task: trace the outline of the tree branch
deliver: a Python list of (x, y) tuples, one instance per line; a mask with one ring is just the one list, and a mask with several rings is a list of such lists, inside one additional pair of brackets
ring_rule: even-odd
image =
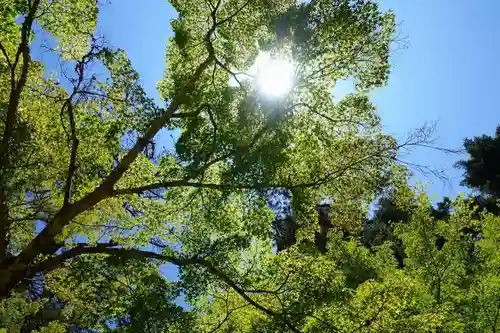
[(146, 259), (145, 258), (161, 260), (169, 262), (177, 266), (185, 266), (197, 264), (200, 259), (194, 258), (189, 258), (185, 259), (161, 254), (155, 252), (119, 247), (114, 243), (102, 243), (92, 246), (82, 243), (60, 254), (45, 260), (38, 264), (33, 266), (27, 273), (28, 278), (39, 272), (49, 272), (61, 266), (65, 262), (78, 256), (85, 254), (105, 254), (125, 257)]
[[(2, 44), (0, 44), (2, 52), (6, 58), (9, 65), (11, 77), (11, 88), (7, 110), (7, 114), (1, 143), (0, 144), (0, 183), (4, 182), (2, 171), (10, 167), (10, 143), (17, 123), (18, 109), (22, 92), (26, 84), (28, 71), (31, 59), (30, 54), (29, 41), (35, 14), (41, 0), (34, 0), (33, 5), (30, 5), (29, 10), (21, 27), (21, 40), (18, 47), (14, 63), (10, 62), (6, 51)], [(8, 218), (9, 214), (8, 199), (6, 193), (5, 185), (0, 184), (0, 263), (5, 257), (6, 251), (9, 242), (8, 237), (9, 220)], [(21, 55), (23, 60), (19, 80), (16, 81), (15, 71)]]
[(368, 319), (351, 332), (352, 333), (360, 331), (362, 328), (371, 326), (378, 316), (379, 316), (383, 309), (388, 299), (388, 297), (386, 296), (383, 301), (381, 305), (375, 313)]
[(192, 182), (188, 180), (178, 180), (174, 181), (171, 181), (155, 183), (139, 187), (132, 188), (118, 189), (113, 191), (112, 195), (116, 196), (120, 195), (133, 194), (137, 194), (152, 190), (164, 188), (181, 187), (204, 188), (220, 190), (227, 190), (250, 189), (261, 189), (273, 187), (278, 187), (280, 188), (285, 186), (280, 186), (268, 184), (224, 184), (204, 183)]
[[(357, 165), (368, 159), (381, 154), (386, 151), (392, 151), (392, 147), (387, 149), (380, 149), (373, 153), (356, 160), (337, 170), (331, 172), (317, 180), (305, 183), (289, 184), (264, 184), (260, 183), (254, 184), (221, 184), (190, 182), (188, 177), (182, 180), (168, 181), (155, 183), (133, 188), (123, 189), (118, 189), (113, 191), (109, 196), (131, 194), (138, 194), (144, 192), (162, 188), (175, 187), (184, 187), (205, 188), (221, 190), (254, 189), (281, 188), (294, 189), (316, 187), (332, 181), (343, 175), (343, 174)], [(237, 151), (233, 151), (208, 162), (195, 172), (197, 175), (208, 169), (208, 167), (233, 155)], [(264, 130), (260, 130), (254, 137), (251, 143), (246, 148), (248, 149), (255, 144), (259, 137), (263, 134)]]
[(302, 332), (294, 326), (290, 321), (288, 321), (285, 315), (271, 310), (254, 301), (251, 297), (246, 294), (244, 290), (240, 287), (231, 279), (225, 274), (210, 263), (204, 259), (200, 259), (200, 265), (207, 269), (207, 271), (218, 278), (225, 283), (230, 287), (237, 293), (246, 301), (253, 306), (264, 313), (271, 317), (284, 322), (284, 323), (292, 332), (297, 333)]
[(1, 41), (0, 42), (0, 49), (6, 60), (9, 68), (12, 72), (12, 69), (13, 67), (8, 55), (5, 48), (4, 47)]
[(65, 102), (61, 111), (62, 113), (66, 105), (68, 112), (68, 116), (70, 124), (71, 138), (71, 147), (70, 160), (68, 169), (68, 173), (65, 185), (63, 207), (69, 204), (71, 200), (72, 182), (73, 177), (76, 170), (76, 158), (79, 141), (76, 134), (76, 126), (74, 114), (74, 107), (72, 103), (73, 98), (77, 94), (84, 79), (84, 71), (86, 63), (92, 59), (95, 47), (93, 44), (90, 51), (75, 66), (75, 70), (78, 75), (77, 83), (73, 88), (73, 92)]
[(168, 262), (180, 267), (198, 265), (204, 268), (211, 274), (230, 287), (244, 299), (248, 303), (269, 316), (283, 321), (292, 332), (297, 333), (301, 332), (281, 314), (273, 311), (259, 304), (246, 294), (244, 290), (240, 287), (227, 275), (216, 267), (206, 259), (198, 257), (180, 258), (148, 251), (118, 247), (116, 243), (103, 243), (92, 246), (82, 243), (60, 254), (45, 260), (31, 268), (27, 273), (26, 278), (31, 278), (38, 272), (48, 272), (60, 267), (63, 263), (80, 255), (87, 254), (105, 254), (131, 258), (150, 259), (155, 259)]
[[(9, 144), (17, 121), (17, 113), (20, 100), (21, 94), (26, 84), (28, 71), (31, 59), (30, 54), (29, 42), (35, 14), (41, 0), (34, 0), (24, 21), (21, 28), (21, 40), (19, 44), (14, 63), (11, 64), (11, 89), (7, 111), (6, 123), (0, 147), (0, 165), (7, 166), (8, 164)], [(21, 56), (23, 60), (19, 79), (16, 83), (14, 72)]]
[[(494, 320), (492, 325), (492, 329), (493, 333), (496, 333), (497, 331), (496, 329), (498, 320), (500, 313), (500, 303), (498, 303), (496, 308)], [(487, 317), (489, 321), (489, 316), (487, 316)]]
[[(98, 203), (109, 196), (113, 192), (113, 188), (144, 148), (172, 117), (179, 107), (193, 91), (196, 83), (206, 69), (213, 62), (213, 58), (209, 56), (198, 66), (189, 80), (182, 89), (180, 89), (178, 94), (173, 97), (170, 104), (165, 112), (152, 121), (149, 127), (133, 146), (104, 180), (99, 187), (95, 189), (84, 197), (76, 202), (63, 206), (60, 210), (41, 232), (25, 247), (19, 255), (15, 257), (9, 265), (9, 269), (15, 266), (15, 273), (10, 275), (8, 281), (5, 285), (13, 286), (20, 282), (27, 269), (27, 265), (41, 253), (45, 247), (50, 246), (54, 239), (71, 220), (79, 214), (92, 208)], [(205, 38), (209, 43), (211, 36), (215, 30), (215, 25), (207, 33)], [(34, 0), (38, 2), (41, 0)]]
[(334, 332), (342, 332), (342, 330), (328, 322), (316, 316), (311, 314), (307, 314), (306, 316), (310, 317), (315, 319), (325, 326), (329, 328), (329, 330), (333, 331)]
[(76, 127), (73, 110), (73, 106), (70, 101), (67, 106), (70, 123), (71, 135), (72, 146), (71, 147), (70, 160), (68, 169), (68, 173), (65, 185), (64, 196), (64, 200), (63, 205), (67, 205), (70, 203), (71, 197), (72, 183), (72, 179), (76, 170), (76, 158), (79, 141), (76, 135)]
[(187, 175), (184, 179), (186, 180), (191, 179), (199, 175), (204, 173), (209, 167), (234, 155), (239, 152), (242, 153), (246, 152), (254, 146), (257, 142), (264, 134), (267, 130), (269, 126), (265, 125), (254, 135), (250, 143), (236, 148), (231, 151), (212, 160), (202, 166), (197, 170), (192, 173)]
[(229, 320), (232, 313), (238, 310), (247, 306), (249, 305), (247, 304), (243, 304), (245, 305), (238, 306), (230, 310), (228, 309), (227, 302), (227, 298), (226, 301), (226, 314), (224, 318), (211, 330), (210, 329), (210, 333), (214, 333), (218, 330)]
[(287, 276), (277, 289), (273, 290), (257, 289), (249, 289), (243, 290), (247, 293), (259, 293), (272, 294), (276, 294), (280, 293), (280, 292), (286, 284), (291, 274), (291, 272), (288, 272)]
[(250, 4), (250, 0), (247, 0), (245, 3), (232, 14), (229, 16), (218, 22), (217, 21), (216, 27), (222, 25), (231, 20), (236, 16), (244, 9)]

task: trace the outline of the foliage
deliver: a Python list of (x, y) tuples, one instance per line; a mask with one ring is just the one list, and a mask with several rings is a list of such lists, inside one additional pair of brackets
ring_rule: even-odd
[(500, 186), (498, 173), (497, 169), (498, 161), (500, 154), (500, 127), (497, 127), (495, 136), (490, 136), (484, 135), (470, 139), (464, 139), (464, 147), (469, 156), (467, 160), (461, 160), (456, 165), (464, 170), (464, 179), (462, 184), (472, 188), (480, 190), (482, 193), (493, 196), (497, 198), (500, 196)]
[[(460, 201), (450, 210), (444, 205), (438, 218), (424, 197), (416, 198), (406, 184), (406, 172), (398, 159), (398, 148), (419, 144), (421, 138), (401, 144), (383, 132), (376, 109), (367, 96), (370, 89), (385, 85), (389, 74), (389, 54), (395, 31), (394, 13), (382, 11), (374, 1), (173, 0), (178, 17), (170, 22), (175, 35), (168, 41), (165, 77), (158, 85), (165, 107), (148, 98), (124, 50), (111, 48), (96, 31), (100, 2), (84, 0), (0, 0), (0, 300), (0, 326), (7, 331), (65, 332), (114, 331), (125, 332), (246, 332), (475, 331), (496, 330), (498, 284), (496, 216), (472, 211)], [(294, 88), (285, 95), (271, 98), (260, 91), (251, 75), (245, 75), (261, 52), (294, 60)], [(412, 207), (403, 224), (389, 227), (391, 237), (358, 239), (367, 221), (371, 201), (393, 188), (392, 199)], [(55, 45), (44, 48), (61, 60), (61, 68), (50, 68), (34, 58), (35, 25), (50, 35)], [(336, 102), (330, 91), (338, 81), (349, 78), (355, 80), (357, 91)], [(280, 220), (294, 221), (293, 240), (275, 249)], [(180, 134), (173, 147), (163, 147), (158, 132), (175, 129)], [(164, 275), (164, 264), (179, 268), (179, 281), (169, 281)], [(405, 257), (394, 258), (395, 241)], [(390, 210), (374, 219), (392, 219)], [(477, 228), (477, 233), (462, 233), (463, 228)], [(437, 248), (437, 238), (446, 242)]]
[[(368, 250), (357, 240), (345, 241), (339, 230), (329, 233), (329, 251), (323, 255), (299, 245), (271, 257), (269, 263), (261, 262), (266, 269), (257, 271), (255, 276), (256, 282), (252, 283), (247, 292), (251, 292), (254, 300), (271, 312), (281, 314), (273, 319), (260, 316), (242, 300), (238, 303), (234, 292), (219, 292), (213, 301), (206, 304), (207, 309), (201, 319), (214, 325), (230, 314), (224, 325), (230, 331), (250, 331), (353, 332), (357, 331), (408, 332), (412, 331), (425, 332), (433, 331), (446, 332), (493, 332), (498, 329), (498, 269), (495, 265), (498, 260), (498, 232), (499, 218), (489, 213), (482, 213), (479, 220), (462, 198), (453, 203), (453, 211), (446, 221), (434, 218), (427, 197), (420, 195), (415, 198), (413, 214), (407, 223), (397, 225), (394, 231), (395, 236), (401, 239), (406, 255), (403, 268), (398, 268), (388, 242)], [(476, 238), (463, 230), (469, 227), (475, 228), (481, 236)], [(435, 245), (440, 236), (447, 240), (441, 248)], [(287, 329), (285, 325), (293, 325), (294, 329)], [(263, 278), (271, 273), (270, 278)]]

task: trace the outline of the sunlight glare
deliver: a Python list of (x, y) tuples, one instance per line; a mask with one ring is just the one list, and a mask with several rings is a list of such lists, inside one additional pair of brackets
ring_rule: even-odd
[(257, 86), (259, 91), (264, 94), (273, 97), (282, 97), (288, 93), (293, 88), (294, 80), (294, 67), (292, 62), (286, 59), (273, 57), (267, 52), (261, 52), (257, 57), (255, 62), (251, 69), (251, 74), (255, 76)]

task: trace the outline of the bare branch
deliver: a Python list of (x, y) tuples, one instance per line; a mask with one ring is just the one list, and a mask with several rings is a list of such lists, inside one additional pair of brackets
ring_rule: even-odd
[(437, 145), (438, 138), (434, 136), (437, 124), (435, 122), (429, 124), (427, 123), (411, 131), (403, 142), (398, 145), (398, 155), (396, 159), (399, 163), (407, 166), (408, 168), (420, 173), (425, 176), (431, 176), (437, 178), (445, 185), (450, 185), (450, 182), (445, 173), (444, 170), (426, 165), (409, 161), (401, 158), (401, 156), (405, 156), (410, 154), (419, 148), (429, 149), (441, 153), (449, 155), (462, 153), (464, 149), (457, 149), (441, 147)]

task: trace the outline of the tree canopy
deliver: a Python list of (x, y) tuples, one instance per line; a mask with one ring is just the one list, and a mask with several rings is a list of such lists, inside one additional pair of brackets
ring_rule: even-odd
[(464, 148), (469, 155), (468, 159), (457, 162), (457, 166), (464, 170), (464, 179), (462, 184), (482, 192), (482, 193), (496, 197), (500, 197), (500, 176), (497, 169), (498, 162), (500, 158), (500, 127), (496, 128), (495, 136), (490, 136), (484, 135), (469, 139), (464, 139)]
[[(394, 12), (382, 10), (375, 0), (321, 0), (170, 0), (179, 15), (170, 22), (174, 35), (167, 43), (164, 79), (157, 85), (163, 105), (148, 97), (125, 51), (111, 45), (98, 31), (99, 0), (0, 0), (0, 269), (0, 331), (13, 332), (363, 332), (462, 332), (496, 331), (500, 305), (498, 217), (491, 212), (479, 212), (461, 198), (434, 209), (424, 194), (407, 186), (409, 171), (399, 158), (399, 149), (424, 143), (428, 134), (421, 130), (402, 143), (385, 133), (368, 92), (387, 83), (390, 71), (389, 58), (396, 31)], [(272, 95), (264, 92), (252, 67), (263, 54), (276, 61), (286, 61), (294, 79), (288, 90)], [(41, 47), (59, 59), (59, 67), (51, 68), (34, 57), (37, 34), (48, 33), (53, 43)], [(355, 81), (356, 91), (337, 101), (331, 92), (337, 82), (347, 79)], [(168, 130), (179, 134), (172, 146), (165, 146), (160, 137)], [(165, 269), (179, 268), (178, 280), (166, 279)], [(370, 218), (370, 204), (379, 197), (381, 210)]]

